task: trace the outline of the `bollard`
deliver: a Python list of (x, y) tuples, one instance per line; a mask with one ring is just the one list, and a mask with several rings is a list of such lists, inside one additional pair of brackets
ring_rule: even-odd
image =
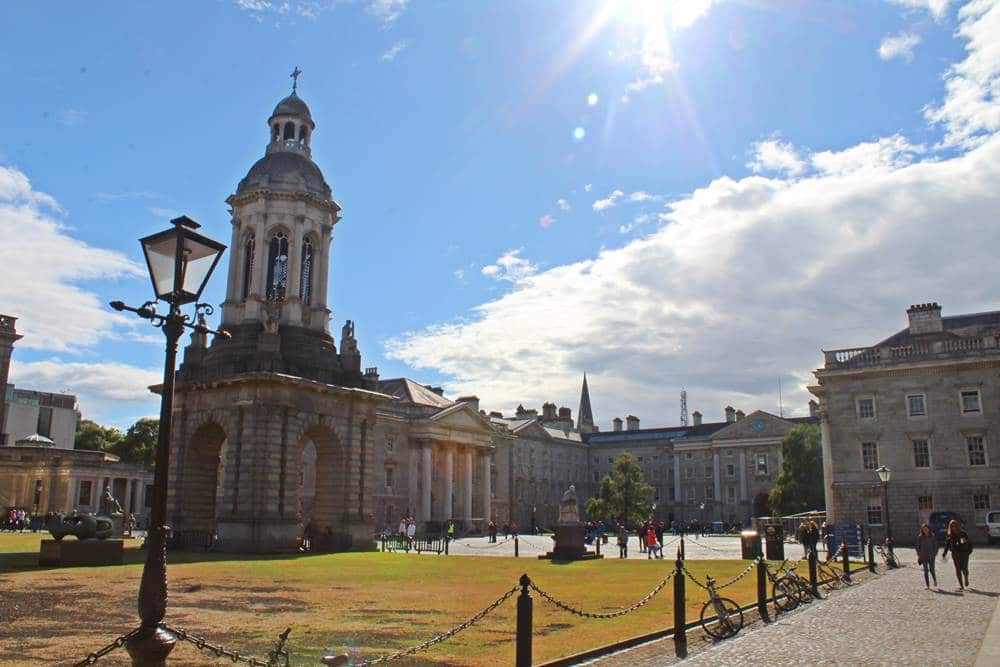
[(684, 532), (682, 532), (680, 537), (679, 558), (684, 561), (685, 558), (685, 543)]
[(808, 565), (809, 573), (810, 591), (814, 598), (819, 598), (817, 568), (817, 556), (814, 550), (810, 549), (808, 553)]
[(601, 540), (599, 537), (596, 541), (595, 539), (596, 545), (596, 554), (599, 558), (601, 555)]
[(843, 551), (843, 568), (846, 580), (849, 582), (850, 580), (850, 573), (849, 552), (846, 540), (846, 538), (841, 547)]
[(381, 539), (381, 547), (380, 551), (384, 553), (386, 550), (386, 537), (383, 535)]
[(867, 554), (868, 568), (870, 572), (875, 573), (876, 571), (874, 552), (874, 546), (870, 537), (869, 536), (867, 543)]
[(765, 562), (761, 556), (757, 560), (757, 602), (759, 614), (761, 618), (765, 623), (770, 622), (767, 610), (767, 567)]
[(519, 557), (519, 544), (518, 537), (516, 534), (514, 537), (514, 556), (515, 558)]
[(444, 553), (445, 555), (449, 555), (449, 547), (450, 537), (446, 536), (445, 539), (444, 549)]
[(532, 661), (532, 613), (533, 601), (529, 594), (530, 579), (526, 573), (520, 577), (519, 584), (522, 588), (517, 600), (516, 641), (516, 667), (531, 667)]
[(685, 613), (686, 609), (685, 590), (685, 579), (683, 569), (683, 561), (681, 550), (678, 549), (674, 579), (674, 635), (675, 653), (678, 658), (687, 657), (686, 626)]

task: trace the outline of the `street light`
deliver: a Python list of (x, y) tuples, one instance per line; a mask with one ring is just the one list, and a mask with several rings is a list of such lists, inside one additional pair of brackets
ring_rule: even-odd
[[(213, 310), (210, 305), (197, 302), (227, 246), (194, 232), (201, 226), (185, 215), (171, 220), (174, 228), (140, 239), (156, 297), (169, 305), (169, 314), (161, 315), (156, 312), (156, 301), (149, 301), (135, 309), (118, 300), (109, 304), (115, 310), (132, 312), (163, 329), (166, 339), (166, 347), (158, 438), (155, 457), (153, 497), (146, 543), (147, 552), (138, 595), (138, 610), (141, 621), (140, 629), (126, 640), (125, 646), (135, 666), (162, 666), (177, 640), (160, 627), (166, 611), (167, 587), (165, 565), (166, 533), (166, 509), (171, 421), (177, 346), (184, 328), (188, 327), (199, 333), (229, 336), (226, 332), (212, 330), (206, 326), (204, 316)], [(180, 305), (196, 302), (198, 320), (193, 323), (191, 317), (181, 313)]]
[(885, 514), (886, 530), (886, 538), (891, 549), (892, 537), (891, 524), (889, 511), (887, 489), (891, 476), (892, 470), (883, 465), (876, 469), (877, 474), (882, 483), (883, 489), (883, 502)]

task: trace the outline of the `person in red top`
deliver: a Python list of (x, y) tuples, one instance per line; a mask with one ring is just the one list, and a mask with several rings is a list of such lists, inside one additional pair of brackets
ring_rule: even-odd
[(640, 553), (645, 553), (646, 549), (647, 533), (645, 524), (640, 524), (637, 528), (637, 536), (639, 540)]
[(655, 527), (651, 523), (646, 534), (647, 552), (647, 557), (648, 559), (653, 557), (654, 553), (656, 554), (656, 558), (661, 559), (663, 558), (662, 545), (657, 540)]

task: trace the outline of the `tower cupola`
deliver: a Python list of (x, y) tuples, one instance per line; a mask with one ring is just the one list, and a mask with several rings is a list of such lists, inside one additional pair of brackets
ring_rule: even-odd
[(279, 101), (268, 120), (270, 131), (270, 141), (266, 149), (267, 154), (278, 152), (299, 152), (311, 158), (310, 142), (315, 125), (307, 105), (297, 94), (297, 79), (301, 71), (296, 67), (292, 74), (293, 82), (293, 88), (291, 94)]

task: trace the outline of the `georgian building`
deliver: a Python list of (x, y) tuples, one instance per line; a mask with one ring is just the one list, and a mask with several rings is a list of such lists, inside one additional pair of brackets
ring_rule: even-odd
[[(877, 536), (883, 534), (889, 520), (895, 540), (908, 543), (933, 511), (955, 511), (962, 515), (974, 540), (984, 540), (986, 534), (972, 526), (981, 526), (1000, 494), (1000, 397), (997, 376), (1000, 365), (1000, 311), (943, 317), (937, 303), (910, 306), (907, 327), (873, 346), (824, 351), (824, 366), (814, 372), (818, 383), (809, 389), (819, 400), (823, 441), (826, 506), (832, 521), (863, 523)], [(884, 465), (891, 470), (887, 507), (883, 505), (883, 488), (875, 470)]]

